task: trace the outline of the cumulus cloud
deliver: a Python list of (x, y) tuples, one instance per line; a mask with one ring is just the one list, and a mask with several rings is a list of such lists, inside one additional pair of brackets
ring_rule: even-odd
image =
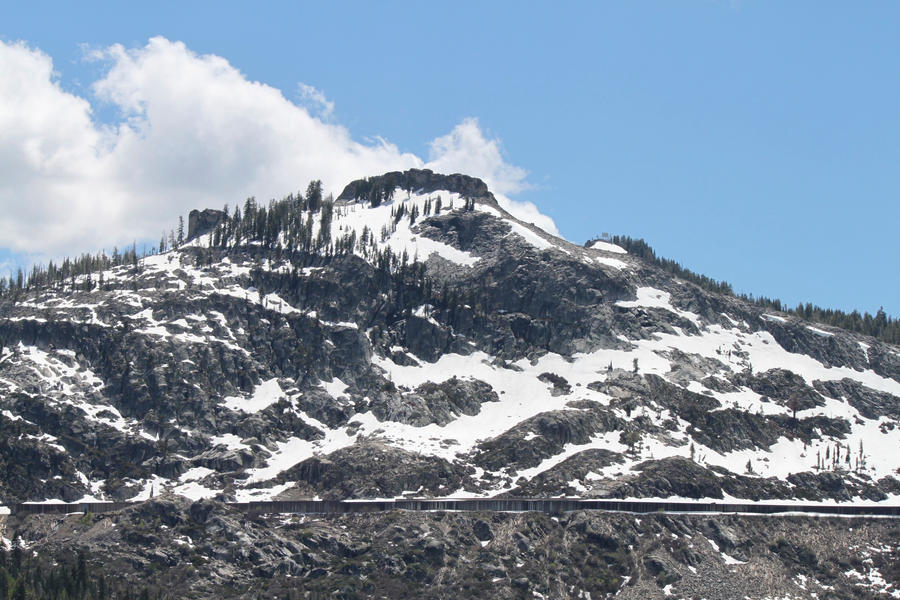
[(495, 195), (502, 206), (513, 215), (525, 221), (530, 222), (555, 235), (560, 235), (551, 217), (543, 215), (533, 203), (512, 201), (508, 195), (514, 194), (530, 187), (526, 180), (527, 172), (522, 168), (509, 164), (503, 157), (500, 141), (495, 139), (486, 139), (476, 118), (469, 118), (457, 125), (449, 134), (437, 138), (430, 143), (429, 161), (426, 166), (436, 172), (459, 172), (479, 177), (484, 181)]
[(8, 278), (13, 277), (16, 271), (17, 265), (14, 260), (10, 258), (5, 258), (7, 259), (0, 260), (0, 277), (4, 278)]
[(462, 172), (483, 178), (513, 214), (555, 232), (555, 226), (532, 205), (511, 201), (507, 196), (526, 188), (525, 172), (504, 160), (499, 141), (485, 138), (476, 120), (464, 120), (451, 133), (432, 141), (428, 163), (382, 139), (366, 143), (356, 142), (346, 128), (331, 121), (334, 105), (317, 88), (300, 84), (300, 105), (290, 102), (278, 89), (250, 80), (221, 57), (193, 53), (184, 44), (157, 37), (138, 49), (115, 45), (90, 55), (107, 63), (105, 74), (92, 87), (96, 102), (110, 103), (122, 116), (116, 125), (103, 125), (94, 121), (91, 101), (61, 89), (49, 56), (23, 43), (0, 43), (0, 207), (0, 246), (19, 252), (70, 253), (157, 237), (162, 230), (170, 228), (175, 217), (195, 207), (217, 207), (253, 196), (263, 200), (304, 188), (309, 179), (322, 179), (327, 189), (337, 193), (351, 179), (392, 170), (426, 166), (437, 171)]
[(331, 118), (334, 112), (334, 102), (328, 100), (324, 93), (315, 87), (301, 82), (298, 84), (298, 88), (301, 100), (309, 109), (318, 114), (323, 118)]
[[(85, 100), (63, 92), (55, 81), (49, 57), (20, 43), (6, 45), (0, 42), (0, 172), (0, 238), (2, 245), (18, 250), (32, 251), (40, 248), (41, 238), (54, 241), (85, 235), (84, 224), (102, 216), (101, 203), (95, 200), (112, 194), (105, 155), (106, 135), (91, 122), (91, 106)], [(71, 214), (80, 216), (75, 222), (70, 219)]]

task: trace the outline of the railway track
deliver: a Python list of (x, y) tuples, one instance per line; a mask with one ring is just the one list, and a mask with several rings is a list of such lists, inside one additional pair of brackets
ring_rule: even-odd
[[(769, 515), (800, 513), (828, 516), (900, 517), (900, 505), (870, 505), (796, 504), (627, 500), (601, 499), (545, 498), (416, 498), (388, 500), (313, 500), (234, 502), (225, 504), (248, 514), (342, 514), (384, 512), (394, 510), (425, 511), (485, 511), (508, 512), (541, 512), (551, 514), (587, 510), (638, 513), (723, 513)], [(12, 515), (42, 514), (95, 513), (114, 512), (139, 505), (143, 502), (86, 502), (88, 503), (52, 504), (23, 503), (8, 506)]]

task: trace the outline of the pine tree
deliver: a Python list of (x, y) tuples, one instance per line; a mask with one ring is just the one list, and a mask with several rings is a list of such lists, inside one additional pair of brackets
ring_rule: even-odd
[(792, 427), (797, 425), (797, 412), (799, 407), (801, 403), (801, 400), (798, 393), (795, 393), (791, 395), (789, 399), (788, 406), (792, 412)]
[(619, 442), (628, 448), (628, 452), (634, 454), (636, 446), (641, 440), (640, 434), (637, 431), (631, 430), (621, 432), (619, 439)]
[(242, 217), (241, 212), (238, 206), (235, 206), (234, 212), (231, 219), (231, 230), (234, 241), (234, 248), (240, 245), (242, 233)]
[(321, 204), (321, 215), (318, 245), (321, 248), (327, 245), (331, 242), (331, 226), (333, 219), (333, 202), (326, 201)]
[(176, 242), (179, 247), (184, 244), (184, 225), (183, 218), (180, 214), (178, 218), (178, 223), (176, 235)]
[(23, 555), (23, 551), (18, 539), (17, 539), (10, 555), (10, 572), (14, 578), (17, 578), (22, 565)]
[(314, 180), (309, 183), (306, 194), (307, 208), (310, 212), (315, 212), (319, 210), (322, 199), (322, 182), (319, 180)]
[(106, 600), (107, 596), (107, 591), (105, 577), (101, 574), (98, 579), (96, 596), (97, 600)]

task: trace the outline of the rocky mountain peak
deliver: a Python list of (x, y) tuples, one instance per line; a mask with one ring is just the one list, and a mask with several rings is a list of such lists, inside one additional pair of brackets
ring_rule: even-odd
[[(160, 598), (210, 598), (293, 597), (300, 584), (310, 597), (616, 597), (755, 597), (760, 572), (783, 574), (766, 597), (791, 597), (822, 579), (830, 597), (895, 597), (900, 586), (894, 518), (848, 526), (834, 518), (799, 527), (796, 518), (573, 512), (558, 514), (384, 512), (314, 518), (253, 517), (220, 503), (310, 499), (501, 498), (662, 499), (706, 503), (812, 503), (896, 506), (900, 491), (900, 347), (835, 327), (821, 328), (799, 317), (755, 305), (662, 262), (637, 242), (606, 237), (577, 246), (517, 219), (500, 207), (482, 180), (416, 169), (353, 181), (334, 203), (321, 197), (319, 186), (261, 207), (251, 198), (232, 216), (213, 209), (190, 211), (187, 242), (151, 255), (71, 261), (1, 295), (0, 307), (0, 541), (29, 549), (23, 569), (43, 573), (76, 557), (116, 585), (139, 580), (180, 591)], [(116, 514), (31, 515), (56, 501), (136, 503)], [(857, 595), (864, 572), (873, 583)]]
[(259, 500), (306, 497), (395, 497), (410, 491), (423, 495), (578, 495), (584, 497), (672, 497), (858, 501), (888, 501), (900, 495), (896, 449), (900, 443), (900, 354), (897, 347), (833, 327), (826, 330), (698, 285), (625, 248), (599, 239), (582, 248), (523, 223), (499, 207), (482, 180), (458, 174), (443, 175), (419, 169), (356, 180), (333, 202), (289, 197), (263, 207), (249, 201), (233, 219), (216, 210), (191, 211), (187, 244), (140, 259), (56, 274), (49, 284), (27, 286), (0, 309), (0, 427), (8, 435), (0, 446), (1, 504), (27, 500), (140, 499), (162, 489), (196, 499)]
[(187, 241), (190, 241), (200, 236), (208, 233), (225, 220), (227, 216), (222, 210), (210, 209), (199, 210), (195, 209), (190, 211), (188, 221), (188, 230)]

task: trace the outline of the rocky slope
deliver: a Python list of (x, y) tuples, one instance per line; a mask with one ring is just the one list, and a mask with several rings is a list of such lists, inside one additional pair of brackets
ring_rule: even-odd
[(557, 496), (897, 503), (900, 496), (900, 353), (897, 348), (845, 331), (815, 325), (685, 283), (602, 239), (579, 247), (517, 220), (501, 208), (481, 180), (411, 170), (350, 183), (336, 201), (294, 197), (263, 207), (245, 203), (241, 219), (212, 209), (190, 214), (188, 241), (174, 250), (0, 298), (0, 505), (26, 501), (154, 499), (116, 514), (0, 517), (0, 566), (23, 594), (51, 598), (320, 598), (406, 597), (577, 598), (890, 598), (900, 596), (900, 551), (896, 519), (600, 514), (385, 513), (364, 515), (248, 517), (217, 501), (283, 498), (368, 498), (405, 496)]
[[(178, 497), (151, 501), (121, 512), (99, 515), (33, 516), (21, 522), (12, 517), (3, 525), (36, 571), (74, 572), (79, 554), (86, 565), (88, 598), (102, 585), (110, 598), (142, 593), (151, 598), (449, 598), (627, 598), (803, 599), (894, 598), (900, 593), (899, 526), (897, 519), (812, 518), (799, 516), (753, 517), (694, 515), (639, 515), (580, 512), (553, 516), (536, 513), (422, 513), (399, 511), (324, 518), (292, 515), (249, 518), (213, 501), (192, 502)], [(38, 578), (32, 588), (38, 595), (54, 583)], [(16, 562), (3, 555), (4, 565)]]
[(297, 199), (269, 205), (268, 224), (278, 211), (291, 211), (292, 225), (280, 231), (246, 219), (228, 244), (220, 242), (231, 219), (217, 210), (191, 214), (188, 243), (128, 265), (2, 300), (0, 316), (0, 502), (145, 498), (168, 490), (191, 498), (256, 499), (317, 496), (325, 498), (466, 495), (543, 495), (887, 501), (900, 496), (900, 350), (846, 331), (817, 327), (684, 282), (602, 240), (580, 247), (513, 218), (500, 207), (480, 180), (412, 170), (351, 183), (337, 201), (303, 209)]

